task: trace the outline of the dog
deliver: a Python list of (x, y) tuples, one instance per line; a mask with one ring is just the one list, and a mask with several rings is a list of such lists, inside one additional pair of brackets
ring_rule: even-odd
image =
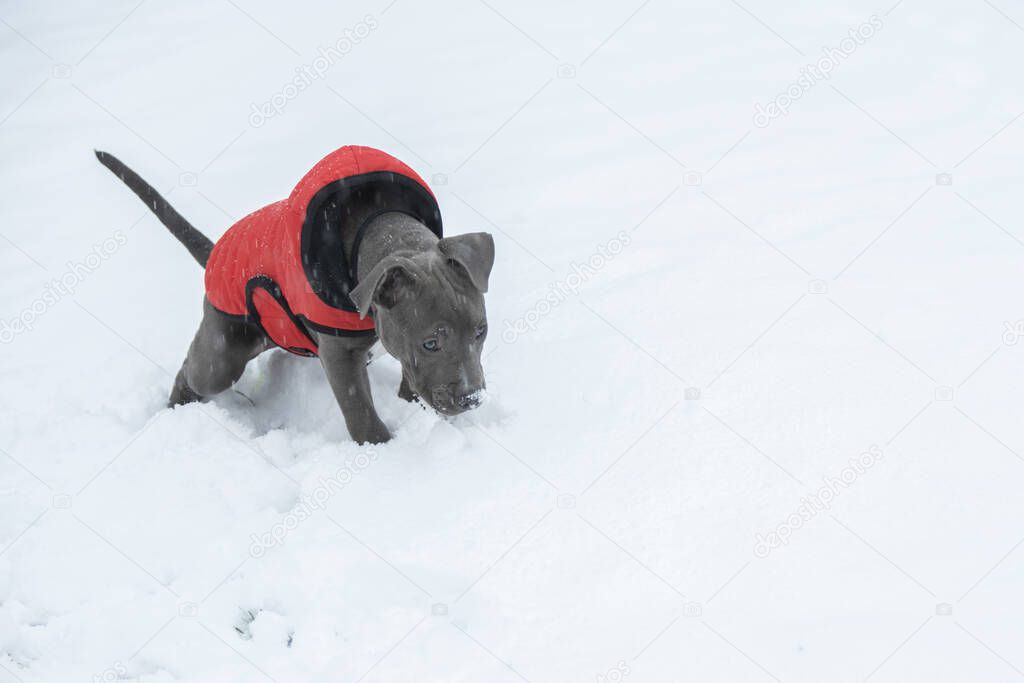
[(168, 406), (205, 400), (233, 386), (249, 361), (270, 348), (280, 347), (298, 355), (319, 357), (352, 439), (360, 443), (384, 443), (392, 436), (374, 408), (366, 367), (368, 351), (378, 338), (385, 350), (400, 361), (403, 372), (398, 394), (408, 401), (419, 399), (447, 417), (478, 407), (485, 384), (480, 354), (488, 332), (484, 298), (495, 257), (493, 237), (483, 232), (444, 237), (438, 203), (426, 183), (409, 166), (384, 152), (369, 147), (345, 146), (327, 155), (301, 179), (286, 199), (267, 206), (236, 222), (215, 244), (180, 215), (152, 186), (112, 155), (96, 150), (98, 160), (120, 178), (154, 213), (206, 271), (203, 316), (169, 396)]

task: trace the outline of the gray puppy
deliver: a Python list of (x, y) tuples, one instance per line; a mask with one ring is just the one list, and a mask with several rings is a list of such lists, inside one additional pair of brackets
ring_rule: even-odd
[(418, 397), (443, 415), (455, 415), (478, 406), (485, 383), (480, 358), (487, 331), (484, 297), (494, 259), (494, 245), (490, 234), (476, 233), (443, 238), (437, 203), (421, 178), (398, 160), (370, 147), (344, 147), (327, 156), (306, 175), (287, 198), (239, 220), (215, 245), (179, 215), (152, 187), (112, 155), (97, 151), (97, 157), (146, 203), (207, 271), (203, 318), (170, 394), (170, 406), (205, 399), (229, 388), (240, 377), (248, 361), (275, 345), (301, 355), (319, 357), (353, 440), (380, 444), (391, 435), (374, 408), (366, 368), (368, 351), (378, 337), (385, 349), (402, 363), (402, 379), (398, 395), (410, 401)]

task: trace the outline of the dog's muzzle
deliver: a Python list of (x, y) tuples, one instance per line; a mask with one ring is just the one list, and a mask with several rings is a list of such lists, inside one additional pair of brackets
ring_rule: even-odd
[(443, 386), (434, 388), (431, 392), (431, 403), (436, 409), (445, 414), (454, 415), (479, 407), (483, 399), (483, 390), (479, 389), (458, 394), (452, 391), (451, 387)]

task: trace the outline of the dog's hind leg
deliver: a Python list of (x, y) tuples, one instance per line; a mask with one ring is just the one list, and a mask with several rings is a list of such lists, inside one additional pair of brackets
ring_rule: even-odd
[(171, 406), (207, 399), (231, 387), (241, 376), (248, 361), (274, 345), (258, 326), (240, 319), (229, 316), (215, 309), (208, 301), (204, 299), (204, 315), (190, 347), (186, 358), (176, 378), (168, 403)]

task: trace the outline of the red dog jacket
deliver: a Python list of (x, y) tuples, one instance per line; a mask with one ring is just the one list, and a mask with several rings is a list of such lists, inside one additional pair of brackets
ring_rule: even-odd
[[(409, 214), (442, 238), (442, 223), (436, 198), (421, 177), (403, 162), (379, 150), (360, 146), (345, 146), (324, 157), (299, 181), (288, 198), (261, 208), (235, 223), (215, 244), (205, 268), (206, 297), (216, 310), (258, 324), (276, 345), (301, 355), (316, 355), (317, 346), (309, 331), (334, 335), (374, 334), (373, 317), (361, 318), (348, 293), (357, 285), (355, 266), (363, 228), (379, 213), (394, 211)], [(386, 187), (390, 191), (398, 190), (398, 201), (359, 224), (349, 258), (343, 250), (343, 206), (358, 193)]]

